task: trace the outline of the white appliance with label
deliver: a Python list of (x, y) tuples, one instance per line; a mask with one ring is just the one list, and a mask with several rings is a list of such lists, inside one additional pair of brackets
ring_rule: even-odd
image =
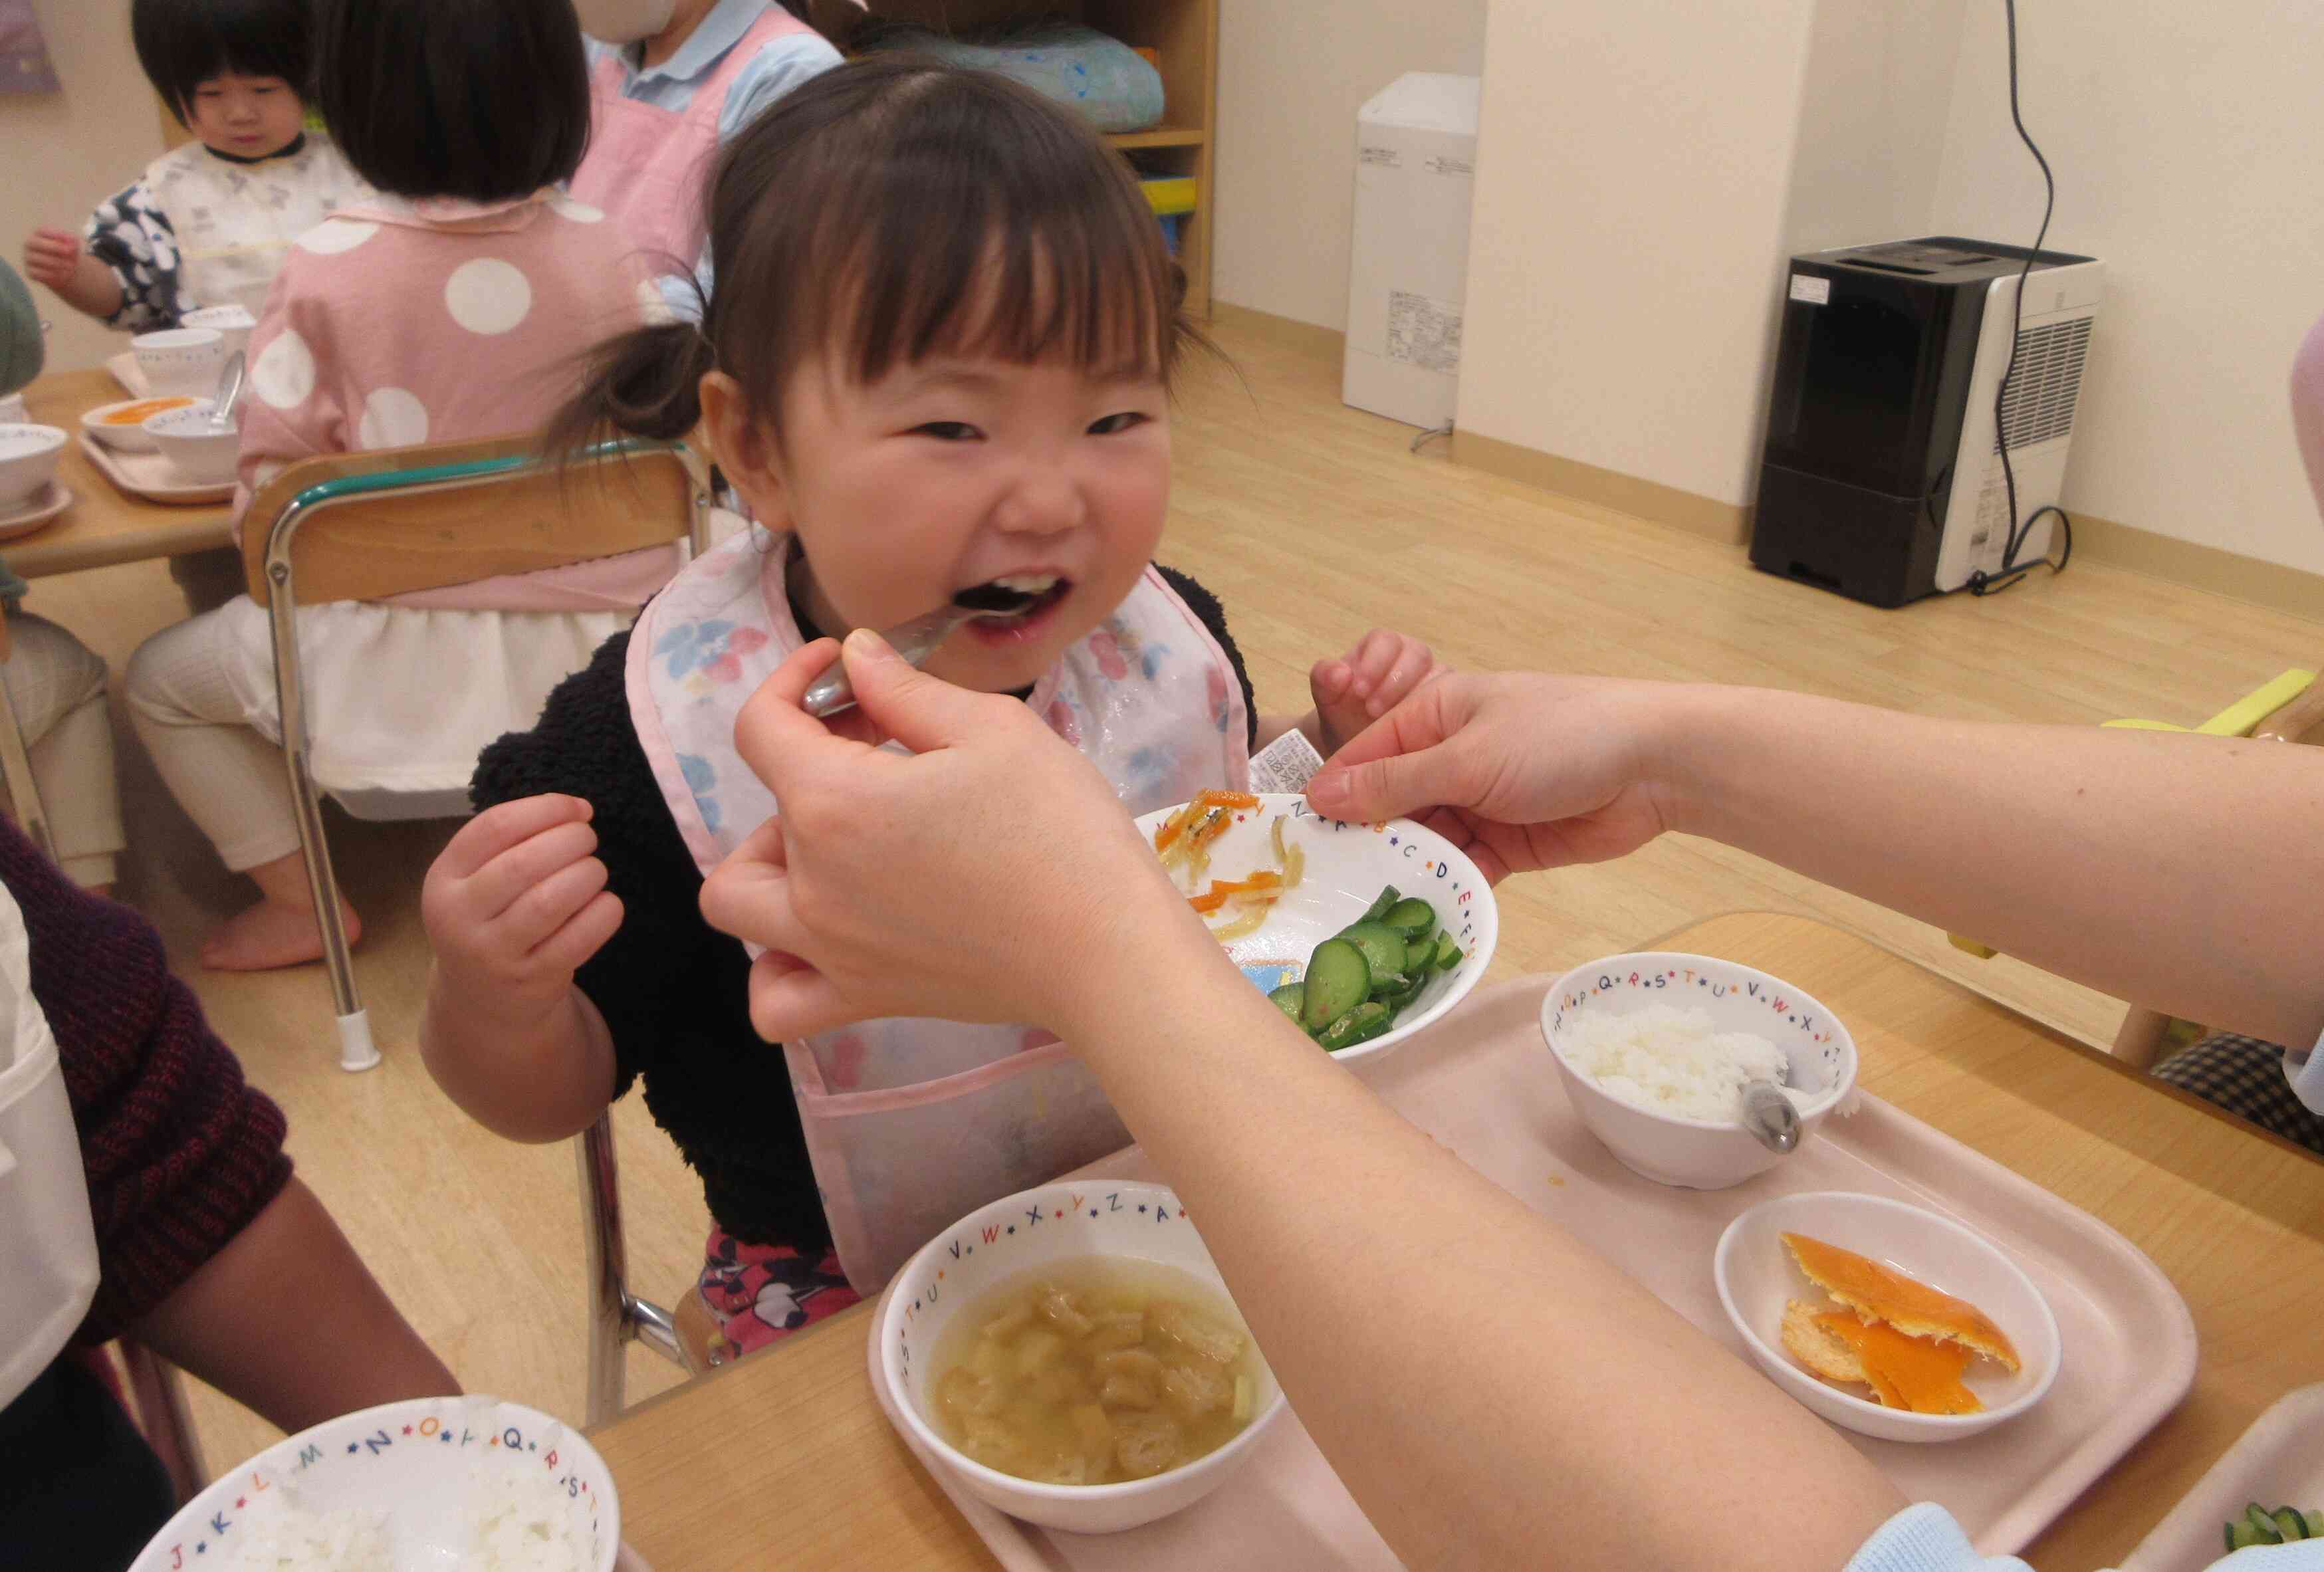
[(1408, 72), (1368, 102), (1358, 115), (1349, 314), (1343, 375), (1343, 400), (1351, 406), (1425, 428), (1443, 427), (1452, 419), (1457, 385), (1481, 88), (1479, 77)]

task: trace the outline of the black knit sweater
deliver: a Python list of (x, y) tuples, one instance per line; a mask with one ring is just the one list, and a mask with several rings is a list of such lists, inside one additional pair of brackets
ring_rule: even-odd
[[(697, 909), (702, 878), (668, 810), (631, 722), (624, 676), (629, 634), (609, 639), (586, 668), (555, 689), (535, 730), (504, 737), (484, 751), (471, 790), (477, 809), (530, 795), (561, 792), (592, 803), (598, 852), (625, 913), (619, 931), (578, 971), (576, 982), (605, 1019), (616, 1051), (616, 1096), (641, 1079), (648, 1108), (703, 1180), (709, 1210), (718, 1226), (745, 1241), (819, 1251), (829, 1245), (829, 1232), (808, 1160), (783, 1053), (757, 1038), (747, 1014), (748, 960), (740, 942), (708, 927)], [(1163, 575), (1218, 640), (1232, 665), (1256, 722), (1251, 685), (1216, 598), (1190, 578), (1166, 568)]]

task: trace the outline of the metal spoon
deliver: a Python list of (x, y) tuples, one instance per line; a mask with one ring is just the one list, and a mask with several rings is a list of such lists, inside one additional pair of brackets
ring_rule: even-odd
[(1801, 1132), (1798, 1112), (1785, 1089), (1768, 1080), (1755, 1080), (1746, 1083), (1741, 1091), (1743, 1108), (1742, 1124), (1749, 1134), (1769, 1150), (1786, 1154), (1797, 1146)]
[[(973, 620), (1006, 618), (1016, 614), (1038, 597), (982, 586), (964, 593), (964, 597), (979, 597), (996, 602), (1005, 598), (1010, 603), (967, 606), (953, 603), (882, 631), (881, 638), (915, 668), (923, 665), (962, 624)], [(836, 661), (808, 687), (801, 703), (806, 712), (822, 719), (853, 706), (856, 700), (843, 661)]]
[(233, 427), (233, 410), (241, 391), (245, 371), (245, 355), (237, 350), (225, 363), (211, 411), (208, 415), (208, 427), (214, 432), (223, 432)]

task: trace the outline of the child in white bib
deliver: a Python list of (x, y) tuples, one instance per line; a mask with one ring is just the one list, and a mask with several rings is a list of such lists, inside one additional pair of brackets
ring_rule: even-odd
[(959, 629), (927, 664), (954, 684), (1019, 695), (1102, 770), (1131, 814), (1247, 781), (1250, 749), (1298, 725), (1326, 755), (1432, 671), (1426, 647), (1385, 631), (1315, 668), (1308, 715), (1261, 719), (1215, 599), (1190, 580), (1152, 565), (1168, 501), (1172, 372), (1191, 332), (1179, 315), (1182, 281), (1124, 165), (1072, 114), (999, 77), (881, 57), (842, 67), (795, 90), (740, 135), (718, 163), (706, 210), (715, 282), (700, 323), (650, 326), (611, 344), (553, 447), (608, 428), (670, 437), (706, 428), (721, 469), (759, 523), (694, 564), (551, 700), (540, 727), (487, 749), (474, 790), (481, 812), (430, 870), (424, 910), (438, 959), (421, 1037), (430, 1071), (475, 1117), (516, 1139), (549, 1140), (584, 1127), (634, 1080), (704, 1180), (715, 1225), (699, 1293), (685, 1304), (699, 1347), (744, 1352), (879, 1288), (911, 1249), (967, 1209), (1097, 1157), (1127, 1139), (1096, 1085), (1042, 1026), (883, 1020), (771, 1049), (749, 1029), (744, 950), (706, 926), (696, 906), (703, 873), (778, 809), (733, 749), (735, 715), (769, 671), (814, 637), (902, 622), (966, 596), (1017, 595), (1013, 615)]

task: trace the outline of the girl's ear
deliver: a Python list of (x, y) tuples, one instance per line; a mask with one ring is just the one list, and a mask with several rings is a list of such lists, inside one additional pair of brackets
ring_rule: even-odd
[(787, 493), (775, 446), (769, 433), (749, 417), (748, 403), (738, 382), (724, 372), (712, 371), (703, 375), (698, 389), (699, 406), (715, 464), (749, 504), (756, 519), (771, 529), (781, 530), (788, 520)]

